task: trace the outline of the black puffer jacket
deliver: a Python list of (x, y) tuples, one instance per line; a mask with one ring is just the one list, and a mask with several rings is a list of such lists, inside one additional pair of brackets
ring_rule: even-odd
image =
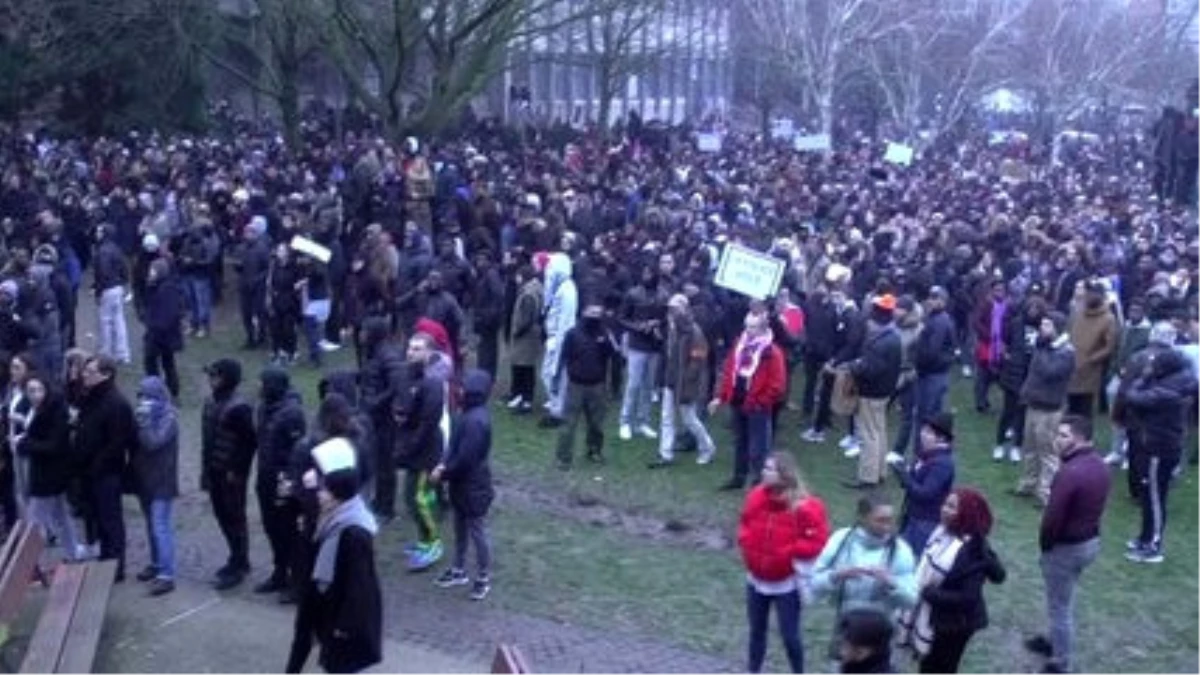
[(1197, 393), (1197, 383), (1186, 357), (1173, 348), (1151, 347), (1155, 351), (1147, 365), (1148, 373), (1137, 377), (1121, 396), (1127, 408), (1126, 418), (1130, 440), (1151, 455), (1170, 455), (1180, 453), (1185, 436), (1186, 414), (1189, 406), (1194, 406)]
[(212, 371), (219, 374), (223, 384), (204, 404), (202, 414), (202, 466), (201, 487), (208, 490), (210, 476), (217, 473), (233, 473), (244, 481), (248, 478), (255, 454), (257, 443), (253, 406), (236, 391), (241, 379), (241, 366), (236, 360), (222, 359), (213, 364)]
[(1024, 306), (1020, 311), (1007, 317), (1004, 326), (1004, 337), (1005, 353), (1000, 372), (1000, 385), (1005, 390), (1014, 393), (1019, 393), (1026, 378), (1036, 345), (1039, 325), (1042, 318), (1040, 313), (1030, 315)]
[(917, 338), (914, 351), (914, 365), (918, 375), (946, 374), (954, 363), (954, 324), (948, 313), (942, 309), (927, 315), (922, 329)]
[(360, 377), (361, 395), (361, 407), (377, 425), (390, 423), (393, 400), (405, 380), (405, 355), (399, 345), (388, 340), (390, 328), (387, 318), (371, 317), (364, 321), (362, 328), (363, 351), (366, 356)]
[(396, 457), (398, 467), (411, 470), (426, 471), (432, 470), (441, 459), (446, 439), (442, 431), (443, 417), (447, 414), (445, 397), (447, 381), (426, 372), (427, 368), (419, 364), (407, 364), (404, 382), (393, 402), (393, 413), (399, 424), (399, 438)]
[(442, 462), (444, 466), (443, 479), (449, 483), (448, 495), (454, 509), (468, 518), (480, 517), (486, 514), (495, 495), (489, 461), (492, 439), (490, 414), (486, 404), (492, 385), (490, 376), (482, 370), (473, 369), (464, 374), (463, 387), (463, 411), (454, 423), (446, 455)]
[(268, 366), (261, 375), (262, 387), (262, 400), (257, 410), (256, 418), (258, 473), (258, 483), (274, 485), (278, 475), (288, 473), (291, 455), (296, 443), (305, 436), (306, 430), (305, 416), (299, 394), (290, 388), (290, 381), (286, 371), (276, 366)]

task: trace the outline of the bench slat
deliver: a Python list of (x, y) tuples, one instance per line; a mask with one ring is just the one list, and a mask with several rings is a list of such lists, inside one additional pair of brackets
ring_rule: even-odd
[(20, 540), (11, 554), (10, 559), (3, 569), (3, 573), (0, 577), (0, 623), (6, 624), (12, 621), (18, 614), (26, 591), (33, 578), (33, 574), (38, 564), (45, 543), (40, 528), (28, 524), (23, 530)]
[(28, 647), (20, 669), (20, 673), (48, 673), (56, 671), (67, 634), (70, 628), (80, 592), (83, 587), (86, 569), (84, 565), (62, 565), (57, 569), (46, 603)]
[(70, 673), (88, 673), (92, 670), (112, 588), (114, 584), (117, 562), (112, 559), (85, 564), (86, 573), (70, 629), (70, 639), (66, 641), (55, 672)]
[(532, 673), (520, 650), (513, 645), (500, 644), (496, 650), (490, 672), (494, 674), (503, 674), (518, 675)]

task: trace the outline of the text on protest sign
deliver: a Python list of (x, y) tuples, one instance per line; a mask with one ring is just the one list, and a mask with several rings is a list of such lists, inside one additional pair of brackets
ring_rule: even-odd
[(720, 134), (715, 133), (701, 133), (697, 135), (697, 147), (700, 152), (720, 152), (722, 145)]
[(884, 158), (885, 161), (904, 166), (911, 164), (914, 156), (914, 149), (910, 146), (897, 143), (889, 143)]
[(725, 247), (720, 260), (714, 281), (716, 285), (742, 294), (757, 300), (762, 300), (774, 295), (778, 290), (785, 268), (785, 262), (771, 256), (749, 248), (735, 244), (730, 244)]
[(310, 256), (327, 265), (332, 255), (330, 249), (302, 236), (297, 235), (292, 238), (290, 244), (290, 248)]
[(801, 152), (826, 152), (832, 149), (831, 138), (829, 134), (812, 134), (810, 135), (797, 135), (794, 139), (794, 150)]

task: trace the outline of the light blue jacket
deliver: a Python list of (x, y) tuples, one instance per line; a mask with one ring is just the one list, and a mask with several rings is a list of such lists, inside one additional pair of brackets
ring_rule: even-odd
[[(829, 539), (815, 562), (811, 588), (816, 597), (829, 596), (839, 614), (850, 609), (872, 608), (888, 614), (898, 609), (906, 609), (915, 605), (918, 593), (914, 557), (908, 544), (896, 535), (889, 540), (880, 540), (859, 527), (838, 529)], [(832, 576), (839, 570), (855, 567), (888, 567), (894, 584), (890, 589), (870, 576), (860, 576), (837, 583)]]

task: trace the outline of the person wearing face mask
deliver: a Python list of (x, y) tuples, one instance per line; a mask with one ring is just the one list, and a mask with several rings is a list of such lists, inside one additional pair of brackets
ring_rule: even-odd
[(607, 406), (605, 382), (610, 360), (616, 355), (617, 349), (612, 336), (605, 324), (603, 307), (598, 301), (589, 301), (584, 307), (580, 324), (570, 329), (564, 338), (559, 366), (565, 373), (565, 422), (559, 437), (556, 455), (559, 468), (565, 471), (571, 468), (573, 461), (573, 450), (575, 431), (581, 415), (585, 418), (587, 427), (587, 459), (596, 464), (604, 463), (603, 447), (604, 439), (603, 425)]
[(733, 459), (733, 474), (728, 482), (721, 486), (721, 490), (739, 490), (743, 488), (748, 477), (761, 475), (762, 464), (772, 447), (772, 414), (786, 392), (786, 359), (781, 349), (775, 344), (767, 313), (763, 305), (752, 306), (744, 321), (745, 330), (727, 356), (708, 408), (710, 416), (722, 405), (728, 405), (732, 411), (735, 441), (735, 453)]
[(1067, 389), (1076, 361), (1074, 350), (1066, 333), (1066, 317), (1058, 312), (1052, 312), (1040, 321), (1035, 349), (1020, 394), (1022, 404), (1026, 406), (1023, 436), (1024, 446), (1022, 475), (1013, 494), (1018, 496), (1035, 497), (1040, 505), (1044, 506), (1049, 497), (1051, 483), (1059, 464), (1058, 455), (1054, 452), (1053, 441), (1067, 398)]
[[(814, 565), (811, 589), (816, 598), (831, 598), (835, 613), (835, 628), (842, 617), (856, 611), (871, 611), (889, 620), (896, 611), (911, 608), (918, 599), (914, 556), (907, 543), (895, 535), (895, 508), (879, 495), (867, 495), (859, 499), (857, 506), (857, 522), (851, 527), (839, 529), (830, 536)], [(841, 638), (836, 631), (831, 642), (830, 659), (837, 660), (836, 648)]]
[(1116, 351), (1119, 345), (1119, 324), (1106, 303), (1106, 289), (1101, 282), (1093, 281), (1085, 286), (1084, 306), (1076, 311), (1072, 318), (1069, 332), (1076, 359), (1075, 366), (1068, 388), (1067, 412), (1088, 417), (1092, 417), (1094, 401), (1103, 384), (1103, 376), (1110, 358)]

